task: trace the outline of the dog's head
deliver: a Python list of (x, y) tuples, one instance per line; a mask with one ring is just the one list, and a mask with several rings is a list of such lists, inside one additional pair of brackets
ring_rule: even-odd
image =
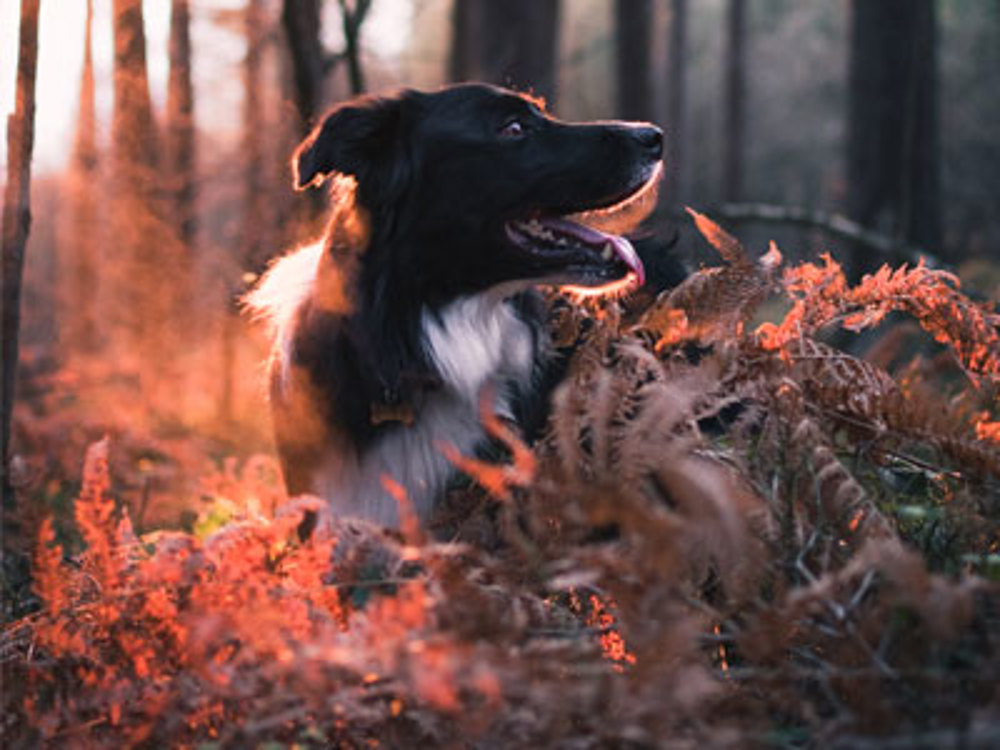
[(357, 181), (357, 200), (371, 216), (372, 237), (365, 261), (398, 269), (425, 295), (455, 296), (515, 282), (572, 285), (601, 291), (643, 281), (643, 265), (629, 242), (619, 235), (635, 227), (654, 207), (661, 168), (662, 132), (650, 124), (617, 122), (567, 123), (550, 116), (535, 98), (488, 85), (466, 84), (427, 94), (408, 90), (391, 97), (369, 97), (348, 102), (334, 109), (297, 150), (293, 159), (296, 185), (301, 189), (320, 183), (333, 172), (350, 175)]

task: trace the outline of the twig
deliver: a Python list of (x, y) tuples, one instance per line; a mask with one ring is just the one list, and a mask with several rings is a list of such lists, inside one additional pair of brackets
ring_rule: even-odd
[(938, 268), (948, 267), (937, 256), (922, 248), (866, 227), (842, 215), (804, 207), (759, 203), (726, 203), (713, 211), (723, 218), (735, 221), (752, 221), (770, 223), (802, 225), (822, 230), (833, 236), (852, 241), (887, 256), (901, 256), (914, 264), (923, 258), (927, 266)]
[(876, 570), (868, 570), (865, 574), (856, 591), (849, 602), (845, 607), (846, 613), (850, 614), (859, 606), (871, 588), (876, 578)]
[(144, 522), (151, 496), (151, 477), (147, 475), (143, 477), (142, 491), (140, 497), (140, 501), (136, 518), (135, 528), (137, 535), (141, 535), (145, 527)]
[(343, 59), (347, 62), (349, 78), (352, 94), (357, 95), (365, 92), (365, 84), (363, 71), (360, 58), (360, 31), (371, 4), (371, 0), (356, 0), (352, 7), (346, 0), (339, 0), (342, 19), (342, 25), (345, 41), (345, 48), (343, 52)]
[(97, 726), (108, 723), (108, 717), (100, 717), (71, 726), (65, 728), (47, 738), (51, 740), (68, 737), (85, 733)]

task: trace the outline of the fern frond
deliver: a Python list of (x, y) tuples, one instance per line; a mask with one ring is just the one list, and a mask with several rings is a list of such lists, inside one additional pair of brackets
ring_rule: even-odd
[(75, 519), (87, 546), (87, 565), (95, 580), (103, 589), (114, 588), (121, 572), (123, 540), (118, 525), (114, 519), (115, 503), (110, 494), (110, 479), (108, 466), (109, 438), (105, 438), (88, 446), (84, 460), (82, 488), (75, 504)]
[(849, 287), (841, 268), (829, 254), (823, 254), (823, 266), (807, 263), (785, 270), (782, 282), (785, 291), (795, 304), (779, 325), (765, 324), (757, 330), (766, 349), (779, 350), (787, 343), (836, 322), (848, 330), (858, 331), (876, 326), (891, 312), (900, 311), (910, 315), (939, 342), (950, 346), (970, 379), (977, 385), (980, 377), (1000, 379), (1000, 316), (962, 295), (958, 278), (945, 271), (927, 268), (922, 262), (912, 269), (904, 266), (894, 270), (885, 265), (875, 273), (865, 276), (856, 287)]
[(45, 606), (51, 613), (58, 614), (69, 599), (66, 588), (66, 576), (61, 569), (63, 554), (61, 546), (55, 543), (55, 534), (51, 518), (46, 518), (40, 526), (34, 561), (34, 587)]
[(766, 254), (754, 264), (740, 242), (706, 217), (688, 209), (705, 238), (719, 251), (728, 265), (698, 270), (672, 290), (661, 295), (640, 320), (635, 328), (655, 332), (661, 348), (688, 340), (710, 343), (741, 335), (744, 327), (760, 305), (775, 288), (775, 274), (782, 261), (780, 253), (773, 242)]

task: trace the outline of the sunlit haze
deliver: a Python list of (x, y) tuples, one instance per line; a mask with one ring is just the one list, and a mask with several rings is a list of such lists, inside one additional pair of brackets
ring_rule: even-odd
[[(62, 166), (68, 154), (76, 116), (86, 14), (86, 0), (42, 0), (36, 97), (35, 170), (42, 172)], [(238, 129), (240, 121), (239, 86), (232, 86), (245, 46), (241, 37), (212, 22), (215, 11), (241, 8), (244, 0), (193, 0), (192, 5), (192, 41), (195, 52), (195, 85), (202, 95), (196, 95), (198, 127), (220, 133)], [(410, 0), (381, 0), (374, 4), (364, 30), (365, 49), (388, 59), (400, 55), (407, 46), (411, 13)], [(148, 71), (154, 104), (161, 115), (166, 97), (170, 0), (145, 0), (144, 5)], [(112, 104), (111, 0), (94, 0), (94, 55), (98, 110), (103, 126), (107, 124)], [(13, 110), (20, 3), (16, 0), (1, 0), (0, 5), (0, 114), (5, 118)], [(329, 47), (339, 47), (336, 3), (328, 3), (326, 23)], [(7, 165), (6, 133), (1, 161)]]

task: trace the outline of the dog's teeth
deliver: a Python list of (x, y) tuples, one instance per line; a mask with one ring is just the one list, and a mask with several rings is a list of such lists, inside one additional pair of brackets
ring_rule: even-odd
[(602, 252), (602, 258), (606, 261), (610, 261), (614, 256), (614, 251), (611, 243), (605, 243)]

